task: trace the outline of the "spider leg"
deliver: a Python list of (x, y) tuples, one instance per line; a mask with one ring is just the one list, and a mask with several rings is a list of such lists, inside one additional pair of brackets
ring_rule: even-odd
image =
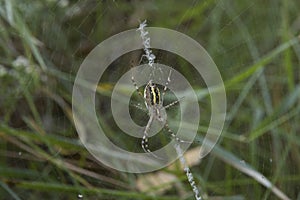
[(131, 107), (132, 106), (136, 108), (141, 111), (145, 112), (146, 114), (148, 111), (148, 110), (142, 106), (138, 104), (131, 103)]
[[(164, 97), (169, 84), (171, 81), (170, 77), (171, 79), (172, 70), (170, 70), (167, 80), (163, 89), (162, 96), (162, 102), (164, 99)], [(182, 98), (171, 103), (163, 107), (166, 109), (180, 102), (181, 99), (185, 97), (182, 97)]]
[(133, 76), (132, 75), (131, 80), (136, 90), (140, 96), (144, 99), (144, 97), (142, 93), (140, 92), (136, 82)]
[(142, 64), (143, 58), (147, 55), (143, 54), (140, 59), (139, 64), (140, 66), (141, 62)]
[(169, 84), (171, 81), (170, 77), (171, 77), (172, 70), (170, 70), (167, 80), (163, 89), (162, 98), (163, 99)]
[(170, 135), (171, 135), (172, 138), (175, 139), (176, 142), (179, 143), (192, 143), (187, 141), (182, 140), (175, 135), (175, 134), (170, 128), (167, 122), (165, 123), (165, 127)]
[(177, 100), (163, 107), (166, 109), (168, 109), (168, 108), (173, 106), (180, 102), (180, 100)]
[(149, 149), (148, 140), (148, 133), (150, 129), (150, 127), (154, 119), (154, 116), (152, 115), (150, 115), (150, 118), (148, 122), (144, 131), (144, 133), (141, 144), (143, 149), (146, 153), (149, 153), (155, 157), (156, 158), (161, 159), (163, 159), (159, 157), (150, 151), (152, 150)]
[(145, 152), (151, 153), (151, 152), (148, 145), (148, 133), (149, 131), (151, 123), (152, 125), (153, 120), (153, 116), (151, 115), (149, 120), (144, 131), (144, 134), (142, 140), (142, 147)]
[(175, 105), (181, 101), (184, 97), (182, 97), (178, 100), (174, 101), (171, 103), (163, 107), (166, 109), (167, 109)]

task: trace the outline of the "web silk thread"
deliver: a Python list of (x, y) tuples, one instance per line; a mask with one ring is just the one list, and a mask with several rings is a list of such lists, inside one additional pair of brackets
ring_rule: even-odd
[(194, 195), (196, 199), (197, 200), (202, 200), (202, 197), (201, 197), (199, 189), (198, 189), (194, 180), (193, 174), (192, 173), (186, 162), (186, 161), (182, 153), (182, 152), (181, 148), (179, 144), (176, 144), (175, 146), (177, 154), (180, 156), (179, 159), (184, 169), (184, 173), (185, 172), (191, 187), (192, 187), (193, 193), (194, 191)]
[(144, 22), (140, 23), (139, 28), (138, 27), (137, 31), (140, 31), (140, 36), (143, 42), (143, 49), (145, 53), (146, 54), (142, 55), (146, 57), (148, 61), (148, 65), (152, 67), (153, 64), (156, 57), (155, 56), (150, 48), (150, 37), (148, 36), (149, 32), (145, 30), (146, 25), (147, 27), (147, 22), (145, 19)]
[[(148, 36), (149, 32), (145, 30), (145, 28), (147, 25), (146, 20), (145, 19), (142, 23), (141, 22), (137, 31), (140, 31), (140, 36), (143, 42), (143, 47), (145, 54), (142, 56), (145, 56), (148, 60), (148, 65), (152, 67), (153, 64), (156, 57), (155, 56), (150, 48), (150, 37)], [(179, 159), (186, 175), (189, 183), (192, 188), (196, 200), (203, 200), (200, 194), (200, 192), (195, 183), (193, 175), (190, 169), (187, 164), (185, 159), (183, 156), (181, 148), (178, 142), (175, 146), (176, 151), (179, 156)]]

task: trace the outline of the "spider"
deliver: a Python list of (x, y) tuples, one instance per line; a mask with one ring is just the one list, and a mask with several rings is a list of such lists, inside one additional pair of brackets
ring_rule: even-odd
[(185, 142), (176, 136), (173, 131), (169, 128), (169, 126), (167, 122), (167, 118), (166, 114), (164, 110), (173, 106), (179, 102), (179, 100), (177, 100), (169, 104), (164, 106), (163, 104), (164, 96), (168, 87), (168, 86), (171, 81), (170, 76), (171, 78), (171, 71), (170, 72), (167, 79), (167, 80), (163, 89), (162, 94), (160, 91), (158, 87), (154, 82), (153, 84), (153, 80), (149, 80), (144, 89), (144, 94), (141, 93), (133, 76), (131, 78), (133, 84), (135, 88), (138, 93), (144, 100), (147, 110), (148, 110), (149, 120), (144, 130), (141, 145), (144, 151), (151, 154), (155, 157), (158, 158), (155, 154), (153, 154), (149, 148), (148, 143), (148, 135), (150, 128), (150, 127), (154, 120), (158, 120), (159, 122), (164, 123), (164, 126), (172, 138), (176, 140), (176, 142)]

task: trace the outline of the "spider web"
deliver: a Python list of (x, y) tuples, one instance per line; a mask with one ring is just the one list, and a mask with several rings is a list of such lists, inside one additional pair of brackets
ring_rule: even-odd
[[(143, 2), (129, 1), (125, 2), (117, 1), (70, 1), (66, 0), (42, 2), (33, 1), (30, 9), (23, 3), (19, 8), (25, 18), (31, 21), (31, 27), (33, 34), (40, 33), (35, 37), (45, 45), (44, 52), (48, 66), (55, 72), (59, 71), (57, 89), (49, 82), (49, 89), (62, 96), (64, 92), (71, 93), (74, 77), (81, 63), (85, 57), (98, 43), (111, 36), (127, 29), (137, 28), (139, 21), (147, 18), (150, 26), (157, 26), (173, 29), (188, 35), (205, 47), (218, 66), (224, 80), (229, 80), (237, 74), (243, 72), (245, 68), (258, 60), (276, 44), (276, 38), (268, 36), (272, 33), (276, 32), (279, 25), (278, 16), (274, 14), (279, 6), (275, 3), (270, 6), (273, 12), (264, 12), (264, 6), (258, 7), (255, 2), (215, 1), (204, 1), (193, 0), (174, 3), (173, 11), (169, 9), (170, 2)], [(261, 139), (246, 143), (240, 139), (261, 126), (261, 121), (269, 116), (272, 121), (272, 115), (276, 108), (274, 95), (285, 96), (277, 93), (271, 94), (271, 84), (277, 86), (279, 91), (284, 89), (280, 86), (280, 69), (269, 68), (260, 71), (242, 83), (235, 85), (227, 91), (228, 99), (228, 118), (219, 145), (228, 152), (239, 158), (241, 163), (248, 163), (255, 169), (275, 181), (284, 192), (291, 198), (297, 198), (297, 188), (292, 181), (280, 177), (280, 169), (285, 168), (283, 162), (295, 154), (289, 154), (290, 142), (282, 141), (283, 137), (284, 127), (276, 126), (277, 130), (270, 130), (270, 134)], [(240, 199), (255, 199), (255, 193), (266, 198), (276, 198), (271, 193), (233, 167), (235, 163), (227, 159), (227, 164), (222, 170), (223, 161), (213, 152), (211, 156), (202, 161), (201, 166), (196, 170), (200, 175), (196, 177), (203, 182), (212, 183), (214, 187), (208, 189), (210, 195), (239, 195)], [(72, 138), (77, 137), (65, 114), (55, 103), (45, 100), (40, 103), (40, 107), (45, 107), (43, 119), (49, 128), (48, 131)], [(193, 88), (200, 91), (206, 86), (203, 80), (185, 60), (165, 51), (153, 49), (157, 62), (163, 63), (181, 72), (190, 82)], [(109, 91), (120, 76), (134, 66), (138, 65), (143, 51), (136, 51), (125, 55), (113, 63), (99, 83), (104, 85), (104, 90)], [(207, 96), (198, 100), (201, 111), (200, 133), (204, 134), (210, 118), (210, 100)], [(124, 145), (122, 141), (130, 141), (131, 150), (135, 151), (141, 147), (135, 139), (124, 135), (120, 136), (114, 128), (110, 136), (118, 145)], [(102, 93), (96, 98), (106, 98), (105, 101), (98, 101), (97, 108), (100, 113), (99, 117), (105, 120), (110, 117), (109, 110), (109, 98)], [(147, 115), (143, 115), (133, 118), (142, 125), (147, 120)], [(11, 161), (22, 168), (27, 167), (22, 158)], [(297, 166), (284, 170), (290, 174), (297, 173)], [(177, 121), (178, 112), (170, 113), (171, 121)], [(45, 12), (44, 19), (39, 19), (35, 15)], [(200, 135), (195, 141), (194, 147), (201, 143)], [(59, 170), (54, 169), (57, 179), (61, 178)], [(258, 24), (263, 18), (267, 24)], [(70, 155), (70, 159), (76, 159), (76, 155)], [(64, 198), (64, 194), (58, 194), (59, 198)], [(24, 154), (21, 150), (19, 154), (21, 158)], [(139, 101), (133, 98), (133, 104)], [(293, 165), (293, 158), (288, 162)], [(19, 195), (29, 196), (24, 192)], [(43, 180), (40, 176), (36, 181)], [(82, 198), (79, 192), (77, 197)], [(223, 181), (225, 177), (229, 181)]]

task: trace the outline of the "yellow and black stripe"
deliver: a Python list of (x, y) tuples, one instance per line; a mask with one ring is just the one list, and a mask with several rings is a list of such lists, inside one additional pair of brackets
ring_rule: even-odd
[(160, 92), (158, 87), (155, 86), (157, 85), (152, 85), (154, 86), (150, 86), (151, 91), (150, 93), (151, 105), (155, 105), (160, 104)]
[(160, 95), (160, 91), (158, 87), (155, 84), (151, 83), (153, 84), (148, 84), (145, 88), (144, 96), (146, 99), (148, 104), (151, 104), (149, 105), (147, 106), (152, 106), (157, 105), (161, 103)]

